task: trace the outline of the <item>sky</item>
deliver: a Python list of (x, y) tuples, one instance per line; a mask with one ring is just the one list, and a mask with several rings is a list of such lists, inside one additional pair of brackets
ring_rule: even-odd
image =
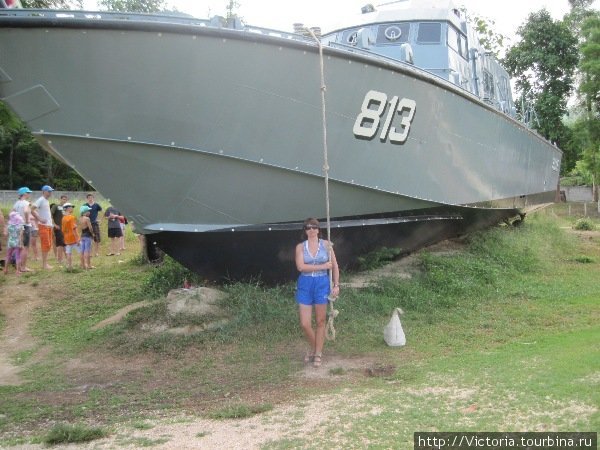
[[(321, 27), (324, 33), (337, 24), (342, 17), (360, 13), (360, 8), (369, 2), (375, 5), (387, 2), (384, 0), (237, 0), (240, 6), (237, 11), (246, 24), (285, 31), (293, 31), (293, 23), (299, 22), (309, 27)], [(554, 19), (561, 19), (569, 10), (568, 0), (454, 0), (456, 5), (465, 7), (471, 16), (478, 16), (494, 22), (493, 30), (509, 38), (508, 44), (515, 44), (517, 28), (525, 22), (529, 14), (545, 7), (551, 14)], [(187, 13), (199, 18), (207, 18), (214, 15), (225, 15), (228, 0), (168, 0), (167, 3), (179, 11)], [(95, 9), (95, 0), (84, 0), (85, 9)], [(600, 0), (595, 0), (593, 7), (600, 10)]]
[[(246, 23), (252, 25), (278, 29), (285, 31), (293, 31), (292, 23), (299, 22), (309, 27), (320, 26), (324, 32), (336, 24), (341, 14), (350, 14), (359, 13), (361, 7), (368, 3), (376, 4), (385, 3), (386, 0), (242, 0), (237, 0), (240, 5), (238, 11)], [(517, 27), (524, 23), (531, 12), (537, 11), (545, 7), (555, 19), (561, 19), (569, 10), (569, 0), (454, 0), (458, 6), (465, 6), (470, 15), (483, 17), (495, 22), (495, 30), (509, 38), (514, 39)], [(228, 0), (172, 0), (169, 2), (180, 11), (202, 18), (217, 14), (225, 16), (225, 6)], [(595, 9), (600, 9), (600, 0), (596, 0), (594, 4)]]

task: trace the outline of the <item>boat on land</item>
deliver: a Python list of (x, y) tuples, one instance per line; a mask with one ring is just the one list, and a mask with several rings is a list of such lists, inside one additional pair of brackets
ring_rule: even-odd
[(44, 149), (72, 167), (133, 221), (138, 232), (145, 234), (150, 248), (159, 248), (189, 268), (209, 278), (261, 278), (269, 282), (294, 278), (294, 250), (305, 217), (326, 218), (321, 64), (324, 78), (331, 234), (341, 266), (354, 266), (361, 255), (386, 247), (408, 252), (429, 244), (527, 214), (530, 209), (555, 201), (562, 152), (517, 119), (507, 72), (479, 46), (478, 39), (462, 13), (450, 1), (404, 0), (377, 6), (367, 5), (354, 20), (320, 36), (321, 57), (316, 39), (299, 26), (295, 32), (269, 30), (218, 17), (207, 20), (178, 15), (152, 15), (103, 12), (0, 9), (0, 98), (27, 124)]

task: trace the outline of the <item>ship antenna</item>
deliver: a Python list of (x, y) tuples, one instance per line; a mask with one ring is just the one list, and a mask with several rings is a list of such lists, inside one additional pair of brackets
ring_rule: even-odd
[[(332, 252), (333, 244), (331, 240), (330, 200), (329, 193), (329, 174), (328, 155), (327, 136), (326, 113), (326, 106), (325, 95), (326, 89), (324, 73), (324, 68), (323, 47), (321, 42), (315, 34), (313, 29), (307, 28), (308, 31), (317, 44), (319, 51), (320, 68), (322, 115), (323, 139), (323, 158), (324, 162), (323, 169), (324, 173), (325, 191), (327, 231), (327, 239), (329, 243), (328, 249), (329, 253), (329, 260), (332, 261)], [(335, 297), (329, 296), (328, 300), (329, 308), (326, 330), (326, 337), (330, 340), (335, 340), (335, 329), (333, 323), (334, 319), (340, 312), (333, 307)], [(329, 272), (330, 293), (333, 291), (333, 268)]]

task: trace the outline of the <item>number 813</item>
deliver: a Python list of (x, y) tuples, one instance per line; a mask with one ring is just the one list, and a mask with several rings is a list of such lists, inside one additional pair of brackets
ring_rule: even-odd
[[(369, 90), (366, 94), (362, 104), (361, 111), (358, 115), (353, 127), (353, 132), (356, 137), (367, 139), (372, 139), (377, 133), (379, 129), (381, 121), (387, 108), (387, 114), (381, 127), (380, 140), (384, 143), (388, 138), (391, 143), (403, 144), (407, 139), (416, 109), (416, 102), (411, 99), (394, 96), (388, 101), (387, 94), (373, 90)], [(396, 111), (400, 116), (400, 131), (392, 125)]]

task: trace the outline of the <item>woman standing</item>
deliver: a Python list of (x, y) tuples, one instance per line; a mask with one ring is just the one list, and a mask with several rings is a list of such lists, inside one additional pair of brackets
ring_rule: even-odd
[[(296, 300), (299, 305), (300, 324), (310, 345), (310, 349), (305, 356), (305, 362), (313, 362), (313, 367), (320, 367), (322, 362), (322, 350), (324, 344), (328, 298), (330, 294), (334, 297), (339, 296), (339, 269), (333, 248), (329, 249), (329, 241), (321, 239), (321, 234), (318, 220), (314, 218), (309, 218), (304, 221), (303, 242), (296, 246), (295, 257), (296, 266), (300, 274), (297, 284)], [(333, 288), (331, 291), (328, 272), (332, 271)], [(312, 315), (314, 305), (316, 329), (312, 325)]]

